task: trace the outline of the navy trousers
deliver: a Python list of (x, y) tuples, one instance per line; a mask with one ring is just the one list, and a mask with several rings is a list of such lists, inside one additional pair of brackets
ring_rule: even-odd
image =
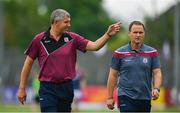
[(73, 85), (72, 81), (66, 81), (66, 82), (59, 84), (57, 84), (49, 82), (40, 82), (39, 97), (40, 102), (40, 106), (41, 112), (71, 112), (71, 105), (73, 100), (74, 94), (73, 89)]
[(120, 113), (132, 112), (136, 113), (134, 112), (143, 112), (150, 113), (151, 109), (151, 100), (139, 100), (131, 99), (130, 97), (124, 96), (118, 96), (118, 108), (120, 109)]

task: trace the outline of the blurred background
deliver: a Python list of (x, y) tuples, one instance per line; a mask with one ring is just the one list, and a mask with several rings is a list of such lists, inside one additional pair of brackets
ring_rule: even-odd
[(33, 79), (35, 79), (34, 72), (38, 72), (38, 65), (36, 61), (34, 65), (28, 80), (27, 89), (28, 95), (26, 105), (20, 105), (16, 98), (21, 69), (25, 58), (24, 52), (35, 35), (40, 32), (47, 30), (50, 25), (50, 15), (53, 10), (57, 8), (61, 8), (67, 10), (71, 15), (71, 26), (70, 30), (83, 36), (90, 40), (94, 41), (102, 35), (104, 34), (110, 24), (118, 21), (122, 22), (122, 27), (119, 33), (108, 42), (102, 49), (97, 52), (89, 52), (85, 53), (78, 52), (78, 63), (85, 76), (86, 86), (83, 90), (83, 96), (78, 104), (80, 111), (92, 111), (97, 110), (104, 111), (108, 111), (105, 105), (106, 95), (106, 85), (109, 69), (109, 65), (113, 51), (123, 45), (129, 42), (128, 33), (127, 29), (130, 22), (134, 20), (140, 20), (146, 25), (146, 36), (144, 42), (147, 44), (152, 46), (157, 49), (160, 53), (163, 77), (163, 84), (161, 90), (160, 98), (156, 101), (152, 101), (153, 111), (180, 111), (180, 36), (180, 0), (105, 0), (28, 0), (0, 0), (0, 111), (4, 112), (15, 111), (26, 111), (39, 111), (38, 105), (34, 105), (34, 99), (35, 92), (33, 89)]

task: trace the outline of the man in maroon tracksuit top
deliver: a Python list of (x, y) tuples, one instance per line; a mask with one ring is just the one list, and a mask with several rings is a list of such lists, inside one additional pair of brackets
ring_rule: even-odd
[(27, 80), (33, 63), (36, 58), (38, 58), (40, 69), (39, 78), (40, 84), (39, 95), (41, 112), (71, 112), (71, 104), (74, 96), (72, 79), (75, 77), (76, 52), (77, 49), (83, 52), (90, 51), (96, 51), (100, 49), (107, 42), (110, 37), (114, 35), (119, 31), (120, 27), (120, 23), (111, 24), (108, 29), (104, 35), (94, 42), (88, 40), (81, 36), (77, 34), (72, 32), (68, 32), (68, 28), (70, 27), (70, 14), (66, 11), (62, 9), (57, 9), (52, 12), (50, 19), (51, 23), (50, 28), (45, 32), (37, 34), (25, 52), (26, 56), (27, 55), (22, 69), (19, 87), (18, 94), (18, 98), (21, 103), (24, 104), (26, 97), (26, 93), (25, 89)]

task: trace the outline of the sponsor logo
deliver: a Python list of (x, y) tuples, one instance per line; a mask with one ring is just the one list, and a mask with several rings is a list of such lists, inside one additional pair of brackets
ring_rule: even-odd
[(126, 59), (123, 61), (128, 62), (133, 61), (129, 59)]
[(49, 40), (45, 40), (44, 43), (48, 43), (52, 41)]

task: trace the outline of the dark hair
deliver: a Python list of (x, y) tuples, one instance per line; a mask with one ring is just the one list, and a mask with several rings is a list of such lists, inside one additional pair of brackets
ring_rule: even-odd
[(139, 21), (134, 21), (130, 23), (129, 27), (129, 31), (131, 31), (132, 26), (135, 25), (139, 25), (143, 26), (144, 31), (145, 31), (145, 27), (143, 23)]

